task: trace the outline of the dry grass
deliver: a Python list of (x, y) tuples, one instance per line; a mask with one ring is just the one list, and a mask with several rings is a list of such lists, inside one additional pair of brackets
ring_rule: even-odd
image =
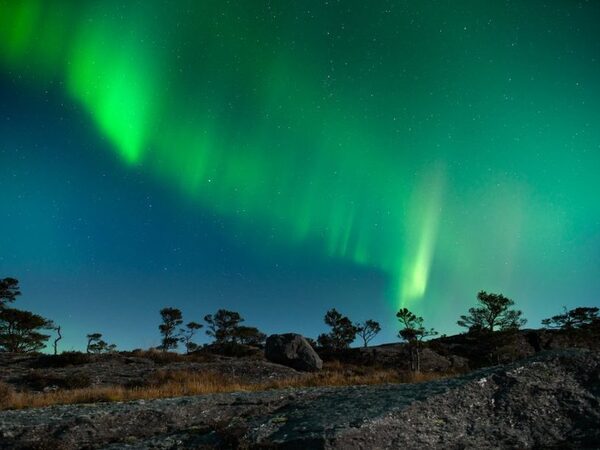
[(250, 392), (274, 389), (312, 387), (328, 387), (355, 385), (368, 385), (390, 383), (417, 383), (442, 378), (443, 375), (431, 373), (400, 373), (395, 370), (346, 366), (334, 362), (326, 364), (325, 369), (321, 372), (275, 381), (256, 383), (247, 383), (225, 378), (221, 374), (208, 371), (157, 371), (150, 381), (143, 386), (137, 387), (107, 386), (45, 392), (17, 392), (7, 385), (0, 382), (0, 409), (16, 409), (42, 407), (51, 405), (125, 401), (145, 399), (154, 399), (204, 394), (246, 391)]

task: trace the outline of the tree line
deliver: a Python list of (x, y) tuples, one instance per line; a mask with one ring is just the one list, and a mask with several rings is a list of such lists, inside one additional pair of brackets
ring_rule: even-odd
[[(204, 316), (205, 325), (194, 321), (184, 323), (182, 310), (168, 306), (160, 310), (161, 321), (158, 328), (162, 340), (158, 349), (165, 351), (177, 350), (181, 344), (189, 354), (201, 348), (195, 341), (198, 332), (204, 328), (207, 335), (212, 337), (215, 345), (236, 345), (263, 346), (267, 335), (255, 327), (243, 325), (244, 319), (238, 312), (220, 309), (214, 314)], [(45, 348), (51, 336), (48, 332), (57, 333), (51, 345), (54, 353), (58, 354), (58, 343), (62, 338), (61, 327), (52, 321), (32, 312), (10, 307), (21, 295), (18, 279), (8, 277), (0, 280), (0, 352), (24, 353), (37, 352)], [(473, 334), (517, 330), (526, 324), (521, 310), (514, 309), (514, 301), (502, 295), (482, 291), (477, 294), (477, 305), (470, 308), (466, 314), (460, 316), (457, 324)], [(347, 349), (359, 337), (365, 348), (382, 329), (380, 323), (372, 319), (355, 323), (334, 308), (326, 312), (324, 321), (331, 331), (319, 335), (316, 341), (311, 343), (324, 349), (336, 351)], [(396, 314), (400, 329), (397, 336), (406, 342), (410, 351), (411, 367), (418, 371), (420, 367), (420, 357), (423, 341), (438, 334), (436, 330), (425, 327), (424, 319), (406, 308), (401, 308)], [(570, 310), (564, 308), (562, 313), (543, 320), (542, 325), (549, 329), (576, 330), (600, 325), (599, 307), (578, 307)], [(87, 335), (86, 353), (103, 353), (116, 351), (116, 345), (106, 342), (101, 333), (94, 332)]]
[[(255, 346), (260, 346), (266, 341), (266, 335), (255, 327), (241, 325), (245, 320), (238, 312), (220, 309), (214, 314), (209, 314), (204, 317), (206, 324), (206, 334), (214, 339), (214, 343), (218, 345), (227, 344), (237, 344)], [(181, 309), (170, 307), (160, 309), (161, 322), (158, 328), (161, 335), (161, 343), (158, 348), (163, 351), (176, 350), (181, 343), (188, 353), (198, 350), (200, 346), (194, 342), (194, 336), (205, 325), (192, 321), (183, 325), (183, 315)]]
[[(467, 315), (462, 315), (457, 322), (459, 326), (467, 328), (469, 332), (491, 332), (502, 330), (518, 329), (527, 323), (522, 317), (522, 311), (513, 309), (514, 301), (499, 294), (489, 293), (482, 291), (477, 294), (478, 306), (470, 308)], [(371, 320), (355, 324), (347, 317), (341, 314), (334, 308), (325, 313), (324, 322), (331, 327), (331, 331), (318, 337), (317, 341), (320, 346), (339, 350), (347, 348), (354, 342), (357, 336), (362, 339), (364, 348), (382, 329), (378, 322)], [(419, 342), (426, 338), (439, 334), (433, 329), (427, 329), (424, 324), (424, 319), (406, 308), (402, 308), (395, 314), (401, 326), (397, 336), (410, 343)]]

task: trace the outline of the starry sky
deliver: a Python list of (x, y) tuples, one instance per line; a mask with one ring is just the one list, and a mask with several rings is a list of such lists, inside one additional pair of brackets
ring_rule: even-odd
[(296, 331), (311, 337), (326, 330), (321, 317), (332, 306), (357, 321), (373, 318), (384, 327), (376, 342), (396, 341), (395, 311), (405, 306), (424, 316), (427, 324), (445, 333), (457, 332), (456, 318), (474, 304), (478, 290), (499, 292), (514, 299), (534, 327), (564, 306), (599, 305), (600, 276), (600, 3), (593, 1), (332, 1), (80, 1), (0, 0), (0, 275), (19, 278), (24, 295), (18, 303), (63, 325), (65, 350), (83, 348), (85, 333), (100, 332), (122, 349), (158, 345), (158, 310), (165, 306), (181, 307), (187, 320), (197, 320), (221, 307), (235, 310), (267, 333)]

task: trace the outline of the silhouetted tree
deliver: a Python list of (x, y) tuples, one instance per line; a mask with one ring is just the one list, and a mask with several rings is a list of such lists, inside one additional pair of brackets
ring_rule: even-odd
[(96, 354), (107, 353), (115, 351), (117, 347), (115, 344), (109, 344), (101, 338), (104, 336), (100, 333), (92, 333), (87, 335), (88, 343), (87, 342), (86, 352)]
[(0, 310), (0, 350), (8, 352), (15, 352), (19, 353), (39, 351), (44, 348), (46, 342), (50, 336), (41, 332), (43, 330), (48, 329), (50, 325), (49, 321), (41, 316), (30, 312), (11, 308), (2, 307)]
[(53, 344), (53, 349), (54, 355), (58, 355), (58, 343), (62, 338), (61, 330), (61, 326), (57, 326), (52, 323), (51, 324), (51, 329), (52, 329), (57, 332), (57, 337), (54, 339)]
[(92, 353), (92, 345), (94, 344), (102, 338), (102, 334), (100, 333), (91, 333), (91, 334), (86, 335), (87, 339), (86, 353)]
[(334, 350), (336, 349), (334, 341), (331, 335), (331, 333), (321, 333), (317, 338), (316, 343), (321, 347), (325, 349)]
[(90, 353), (97, 354), (105, 353), (108, 352), (108, 343), (102, 339), (93, 342), (90, 346)]
[(344, 316), (334, 308), (328, 311), (324, 317), (324, 322), (332, 328), (329, 334), (321, 334), (317, 339), (320, 346), (337, 350), (345, 349), (349, 347), (351, 343), (355, 340), (358, 329), (348, 317)]
[(317, 341), (309, 337), (305, 337), (306, 340), (313, 349), (317, 347)]
[(578, 307), (571, 310), (567, 310), (566, 307), (563, 307), (563, 314), (555, 315), (550, 318), (542, 320), (543, 325), (548, 328), (558, 328), (566, 330), (584, 328), (592, 325), (596, 323), (600, 320), (598, 316), (599, 308), (597, 307)]
[(357, 325), (357, 334), (362, 338), (365, 348), (367, 347), (369, 342), (381, 331), (381, 327), (379, 322), (372, 320), (368, 320), (364, 322)]
[(263, 345), (266, 339), (266, 335), (260, 331), (256, 327), (240, 326), (236, 328), (235, 334), (236, 342), (241, 344), (259, 347)]
[(469, 331), (487, 331), (492, 332), (497, 329), (502, 331), (518, 329), (526, 323), (526, 319), (521, 318), (523, 312), (519, 310), (509, 309), (514, 305), (514, 301), (500, 294), (489, 293), (482, 291), (476, 296), (481, 306), (469, 308), (469, 315), (464, 315), (457, 321), (458, 325), (469, 329)]
[(164, 351), (177, 348), (179, 341), (179, 337), (176, 333), (177, 329), (183, 322), (181, 309), (167, 307), (160, 310), (160, 314), (163, 322), (159, 325), (159, 329), (162, 336), (161, 344), (159, 348)]
[(21, 292), (19, 290), (19, 281), (13, 278), (8, 277), (0, 280), (0, 308), (6, 306), (6, 304), (14, 302), (17, 296), (21, 295)]
[(411, 360), (411, 370), (419, 373), (421, 368), (420, 359), (423, 339), (432, 336), (439, 334), (432, 328), (427, 330), (424, 326), (422, 317), (417, 316), (406, 308), (402, 308), (397, 312), (396, 316), (401, 324), (402, 328), (399, 332), (399, 337), (407, 341), (410, 352)]
[(214, 315), (206, 315), (204, 318), (208, 325), (206, 332), (209, 336), (213, 337), (217, 343), (237, 342), (236, 334), (240, 323), (245, 321), (240, 314), (236, 312), (223, 309), (219, 309)]
[(203, 325), (192, 321), (187, 323), (184, 328), (180, 328), (181, 342), (184, 343), (187, 353), (190, 353), (198, 349), (198, 344), (194, 343), (192, 340), (197, 331), (203, 327)]

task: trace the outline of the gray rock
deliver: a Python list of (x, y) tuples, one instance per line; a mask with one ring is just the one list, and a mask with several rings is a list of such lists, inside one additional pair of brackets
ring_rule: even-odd
[(428, 348), (423, 348), (421, 351), (420, 361), (421, 359), (421, 370), (427, 372), (431, 372), (435, 371), (444, 372), (448, 371), (452, 365), (451, 361), (447, 358), (438, 354), (434, 351)]
[(277, 334), (269, 336), (266, 341), (265, 350), (265, 356), (269, 361), (291, 367), (297, 370), (304, 371), (316, 371), (321, 370), (323, 364), (321, 359), (303, 336), (293, 333)]
[(251, 393), (218, 394), (181, 398), (106, 404), (59, 406), (29, 410), (0, 412), (0, 449), (104, 449), (285, 448), (383, 449), (390, 448), (429, 449), (600, 448), (600, 353), (577, 350), (545, 353), (518, 363), (479, 370), (465, 376), (417, 384), (411, 384), (280, 390)]
[[(231, 380), (245, 384), (267, 382), (304, 376), (291, 368), (269, 362), (263, 359), (215, 356), (206, 362), (195, 362), (192, 355), (188, 357), (183, 355), (171, 362), (158, 364), (147, 358), (126, 356), (117, 354), (90, 355), (91, 362), (82, 365), (61, 367), (32, 368), (39, 356), (34, 355), (4, 354), (0, 352), (0, 382), (8, 383), (18, 390), (26, 390), (31, 389), (29, 378), (33, 375), (43, 380), (56, 380), (88, 378), (92, 386), (130, 386), (143, 385), (159, 372), (183, 371), (190, 372), (209, 372), (219, 374)], [(50, 382), (47, 386), (40, 387), (39, 390), (47, 389), (54, 383)]]
[(453, 369), (459, 371), (466, 371), (469, 367), (469, 360), (466, 358), (459, 356), (455, 355), (451, 355), (447, 358), (449, 358), (451, 365), (451, 369)]

